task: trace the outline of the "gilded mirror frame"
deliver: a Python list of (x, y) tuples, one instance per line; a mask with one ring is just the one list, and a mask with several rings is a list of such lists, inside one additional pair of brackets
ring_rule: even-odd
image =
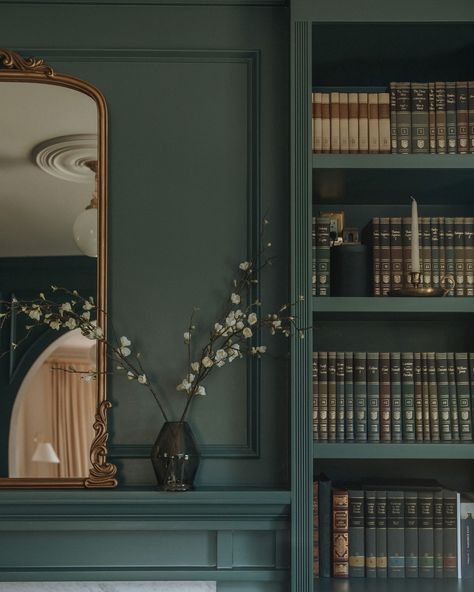
[[(98, 323), (106, 332), (107, 282), (107, 235), (108, 229), (107, 220), (108, 178), (108, 118), (106, 101), (101, 92), (92, 84), (71, 76), (57, 73), (41, 59), (23, 57), (16, 52), (0, 48), (0, 81), (37, 83), (61, 86), (84, 93), (94, 100), (98, 115), (98, 151), (97, 155), (98, 165), (98, 183), (97, 187), (98, 207), (98, 246), (97, 283)], [(97, 342), (97, 410), (93, 427), (95, 435), (91, 445), (90, 454), (91, 467), (88, 478), (0, 478), (0, 488), (107, 488), (116, 487), (116, 467), (107, 461), (107, 442), (108, 438), (107, 413), (113, 404), (107, 399), (106, 354), (105, 343)]]

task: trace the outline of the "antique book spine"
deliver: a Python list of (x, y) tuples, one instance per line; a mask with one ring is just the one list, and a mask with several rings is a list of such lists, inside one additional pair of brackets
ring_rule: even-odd
[(365, 577), (365, 557), (364, 532), (365, 528), (364, 509), (364, 491), (358, 490), (348, 490), (349, 502), (349, 578)]
[(391, 282), (391, 260), (390, 255), (391, 251), (390, 242), (390, 218), (379, 218), (380, 222), (379, 229), (380, 227), (380, 257), (381, 277), (380, 275), (381, 283), (381, 295), (386, 296), (390, 290)]
[(336, 352), (328, 352), (328, 439), (331, 443), (336, 441), (337, 425), (336, 419), (337, 409), (336, 376)]
[(379, 118), (378, 95), (377, 93), (368, 93), (368, 120), (369, 142), (369, 153), (379, 153), (380, 148), (379, 133)]
[(405, 492), (404, 500), (405, 508), (405, 577), (410, 578), (414, 578), (418, 577), (418, 521), (417, 498), (417, 493), (412, 491)]
[(314, 480), (313, 485), (313, 577), (319, 577), (319, 497), (318, 482)]
[(412, 153), (429, 153), (429, 116), (428, 93), (428, 83), (411, 83), (411, 110), (412, 114), (411, 131), (411, 149)]
[(390, 354), (387, 352), (381, 352), (379, 355), (380, 381), (380, 438), (382, 442), (391, 442), (391, 394), (390, 389), (391, 385), (390, 380)]
[(377, 565), (377, 538), (376, 515), (376, 491), (366, 491), (365, 494), (365, 574), (367, 578), (374, 578), (378, 575), (376, 571)]
[(436, 153), (436, 114), (435, 91), (435, 87), (434, 83), (429, 82), (428, 85), (428, 95), (429, 117), (429, 153)]
[(410, 83), (398, 83), (396, 93), (397, 127), (397, 149), (398, 153), (409, 154), (411, 147), (411, 112), (410, 89)]
[(446, 87), (444, 82), (435, 82), (435, 97), (436, 119), (436, 153), (447, 153), (446, 138)]
[(457, 556), (457, 552), (458, 502), (459, 494), (455, 492), (445, 490), (443, 493), (443, 576), (447, 578), (456, 578), (458, 575)]
[(434, 541), (433, 518), (433, 491), (418, 491), (418, 536), (419, 558), (419, 566), (418, 575), (422, 578), (434, 578)]
[(423, 441), (431, 441), (430, 420), (430, 409), (429, 386), (428, 364), (426, 352), (421, 353), (422, 369), (422, 394), (423, 416)]
[(329, 93), (322, 93), (321, 102), (322, 124), (322, 153), (331, 153), (331, 121), (330, 102), (330, 98)]
[(391, 139), (390, 116), (390, 93), (378, 93), (378, 108), (379, 128), (378, 132), (379, 140), (379, 153), (391, 153)]
[(471, 402), (470, 385), (468, 365), (468, 353), (454, 353), (455, 363), (456, 384), (457, 394), (459, 419), (460, 441), (472, 441)]
[(397, 83), (392, 81), (389, 85), (390, 103), (390, 129), (391, 149), (391, 153), (397, 153), (397, 128), (396, 105), (396, 91)]
[(399, 491), (387, 491), (387, 545), (388, 567), (388, 578), (405, 578), (405, 556), (404, 531), (405, 527), (404, 522), (404, 493)]
[(393, 291), (400, 291), (402, 287), (403, 271), (403, 259), (402, 238), (401, 234), (402, 226), (402, 219), (399, 217), (392, 217), (390, 220), (390, 249), (391, 271), (391, 275), (390, 286)]
[(411, 267), (411, 217), (402, 217), (402, 256), (403, 260), (402, 273), (402, 283), (403, 287), (411, 287), (411, 281), (410, 277)]
[(468, 84), (468, 129), (469, 151), (470, 153), (474, 153), (474, 81), (469, 81)]
[(431, 270), (432, 261), (431, 254), (431, 226), (429, 217), (420, 217), (420, 227), (422, 247), (423, 271), (423, 285), (426, 289), (432, 287)]
[(344, 386), (345, 378), (345, 363), (344, 352), (337, 351), (336, 354), (336, 440), (343, 443), (345, 439), (345, 390)]
[(440, 425), (440, 435), (441, 441), (452, 441), (450, 410), (449, 384), (448, 381), (447, 353), (435, 352), (435, 360), (437, 384), (438, 396), (438, 405)]
[(430, 423), (431, 441), (440, 441), (440, 425), (439, 418), (438, 395), (435, 358), (435, 352), (427, 352), (428, 381), (429, 393), (430, 415)]
[(367, 420), (368, 426), (367, 431), (368, 437), (368, 441), (373, 442), (378, 442), (380, 439), (380, 419), (379, 415), (380, 401), (379, 368), (379, 352), (367, 352)]
[(318, 352), (312, 352), (312, 383), (313, 405), (313, 440), (318, 441), (319, 439), (319, 397), (318, 364)]
[(358, 93), (349, 93), (348, 98), (348, 122), (349, 144), (349, 153), (358, 153), (359, 149), (359, 108)]
[(331, 555), (332, 543), (331, 522), (332, 518), (332, 484), (330, 480), (320, 478), (319, 481), (319, 568), (320, 577), (329, 578), (331, 575), (332, 559)]
[(455, 270), (455, 296), (465, 296), (464, 283), (465, 270), (464, 257), (464, 217), (454, 217), (454, 248)]
[(319, 407), (319, 440), (323, 442), (328, 441), (328, 357), (327, 352), (318, 352), (318, 380), (319, 402), (318, 409)]
[(330, 98), (331, 140), (331, 153), (340, 153), (340, 113), (339, 92), (330, 92)]
[(357, 441), (367, 441), (367, 391), (366, 368), (366, 352), (354, 352), (354, 356), (353, 360), (354, 366), (354, 410), (355, 440)]
[(376, 574), (377, 578), (387, 578), (387, 495), (385, 491), (376, 491)]
[(456, 105), (456, 82), (446, 82), (446, 136), (447, 152), (452, 154), (457, 152), (457, 128)]
[[(453, 352), (448, 352), (447, 355), (448, 390), (449, 391), (450, 407), (451, 431), (453, 440), (458, 441), (460, 440), (459, 424), (459, 415), (457, 398), (456, 379), (455, 360)], [(471, 393), (472, 391), (472, 382), (471, 384)], [(471, 418), (472, 416), (472, 410), (471, 412)]]
[(432, 276), (431, 274), (432, 282), (432, 287), (436, 288), (440, 286), (440, 274), (439, 267), (440, 269), (439, 258), (439, 219), (436, 217), (431, 217), (430, 220), (431, 248), (431, 254)]
[(416, 441), (423, 441), (424, 437), (423, 432), (423, 388), (422, 374), (421, 353), (415, 351), (414, 356), (414, 379), (415, 401), (415, 437)]
[[(446, 269), (446, 277), (450, 278), (454, 280), (456, 275), (455, 261), (454, 238), (454, 218), (446, 217), (445, 220), (445, 247)], [(449, 289), (447, 296), (455, 296), (455, 290), (453, 289)]]
[(415, 441), (415, 416), (414, 393), (414, 371), (413, 352), (401, 352), (401, 376), (402, 398), (402, 406), (403, 410), (402, 421), (402, 432), (404, 441)]
[(371, 227), (372, 229), (372, 249), (373, 271), (373, 290), (374, 296), (381, 296), (381, 260), (380, 237), (380, 218), (376, 217), (372, 219)]
[(464, 262), (465, 272), (464, 287), (466, 296), (474, 296), (474, 217), (464, 217), (464, 248), (465, 258)]
[(472, 503), (466, 502), (461, 502), (461, 551), (462, 573), (462, 579), (474, 578), (474, 520)]
[(434, 559), (434, 578), (443, 578), (443, 493), (440, 491), (435, 491), (433, 497), (433, 519)]
[(349, 153), (349, 123), (348, 100), (348, 93), (339, 92), (340, 114), (340, 153)]
[(358, 99), (359, 101), (359, 153), (369, 153), (369, 135), (368, 112), (368, 93), (359, 93)]
[(391, 397), (392, 441), (397, 442), (402, 442), (402, 407), (401, 384), (401, 358), (399, 352), (390, 352), (390, 368), (391, 390)]
[(345, 404), (344, 402), (345, 410), (345, 441), (353, 441), (355, 437), (354, 432), (354, 389), (353, 380), (354, 382), (353, 373), (353, 352), (344, 352), (344, 394)]
[(438, 217), (438, 226), (439, 248), (439, 269), (440, 281), (445, 278), (446, 274), (446, 261), (445, 238), (445, 217)]
[[(468, 359), (469, 375), (471, 402), (471, 422), (474, 417), (474, 353), (468, 353)], [(454, 362), (453, 365), (454, 367)], [(474, 434), (474, 429), (473, 432)]]
[(313, 95), (313, 152), (317, 153), (321, 153), (323, 148), (322, 135), (322, 92), (314, 92)]
[(318, 217), (316, 220), (316, 296), (330, 296), (330, 218)]
[(468, 142), (468, 84), (467, 80), (462, 82), (456, 82), (456, 101), (457, 135), (457, 152), (460, 154), (465, 154), (469, 151)]
[(316, 237), (317, 233), (317, 227), (316, 217), (313, 216), (312, 219), (312, 273), (311, 281), (312, 285), (312, 296), (316, 296), (317, 294), (317, 241)]
[(349, 574), (349, 506), (348, 492), (341, 490), (334, 490), (332, 494), (332, 514), (333, 518), (332, 525), (332, 537), (333, 543), (332, 547), (333, 569), (333, 577), (338, 578), (348, 578)]

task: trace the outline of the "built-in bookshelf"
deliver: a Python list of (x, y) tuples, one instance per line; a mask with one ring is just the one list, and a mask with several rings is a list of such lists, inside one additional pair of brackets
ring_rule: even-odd
[(304, 295), (306, 299), (295, 309), (302, 324), (313, 323), (312, 338), (293, 341), (292, 363), (292, 460), (293, 538), (304, 543), (294, 546), (292, 560), (292, 592), (336, 592), (425, 590), (466, 592), (473, 580), (425, 579), (359, 579), (313, 578), (311, 481), (322, 472), (335, 482), (353, 482), (390, 477), (436, 479), (446, 487), (458, 491), (474, 491), (474, 444), (467, 442), (375, 442), (313, 442), (311, 359), (313, 351), (458, 351), (474, 351), (474, 298), (313, 297), (311, 287), (311, 218), (327, 211), (344, 211), (346, 226), (362, 229), (375, 216), (395, 217), (410, 216), (409, 196), (415, 196), (423, 216), (474, 216), (474, 154), (312, 154), (311, 92), (323, 89), (337, 89), (343, 93), (358, 88), (386, 89), (391, 81), (473, 80), (472, 47), (474, 43), (474, 7), (464, 4), (458, 15), (448, 3), (420, 1), (414, 12), (411, 2), (373, 4), (364, 0), (344, 1), (333, 7), (321, 1), (295, 0), (292, 11), (293, 92), (292, 119), (293, 148), (292, 279), (293, 296)]

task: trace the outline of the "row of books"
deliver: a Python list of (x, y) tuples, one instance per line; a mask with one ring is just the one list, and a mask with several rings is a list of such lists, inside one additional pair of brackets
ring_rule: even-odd
[[(420, 264), (424, 287), (440, 287), (446, 277), (454, 279), (455, 285), (447, 294), (451, 296), (474, 296), (474, 217), (420, 217), (419, 222)], [(373, 262), (373, 295), (378, 296), (386, 296), (390, 290), (397, 290), (410, 286), (411, 256), (412, 236), (411, 217), (374, 217), (371, 222), (370, 242), (372, 246)], [(323, 248), (316, 248), (313, 254), (317, 257), (327, 257)], [(324, 225), (316, 226), (316, 232), (325, 229)], [(322, 238), (325, 243), (324, 232)]]
[(313, 527), (314, 577), (357, 578), (460, 578), (473, 577), (472, 528), (474, 505), (468, 495), (461, 498), (460, 494), (437, 485), (425, 486), (394, 486), (390, 488), (379, 484), (359, 485), (354, 488), (342, 485), (333, 488), (331, 481), (321, 475), (313, 485)]
[(312, 145), (314, 153), (390, 153), (391, 149), (390, 122), (390, 94), (386, 92), (379, 93), (355, 92), (312, 92)]
[(474, 354), (445, 352), (328, 352), (313, 352), (312, 365), (313, 400), (313, 439), (322, 442), (428, 442), (473, 441), (472, 419), (474, 403)]
[(425, 83), (411, 82), (391, 82), (389, 86), (390, 94), (390, 117), (391, 151), (395, 153), (474, 153), (474, 82), (460, 81), (456, 82), (431, 82)]

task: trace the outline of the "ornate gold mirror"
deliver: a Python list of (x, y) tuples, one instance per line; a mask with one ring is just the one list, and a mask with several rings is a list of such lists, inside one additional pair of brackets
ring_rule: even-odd
[[(0, 301), (12, 302), (30, 299), (56, 285), (93, 297), (97, 304), (97, 324), (106, 328), (107, 276), (107, 109), (103, 94), (89, 83), (54, 71), (40, 59), (24, 58), (13, 51), (0, 50)], [(25, 322), (13, 314), (0, 333), (1, 350), (8, 353), (0, 358), (0, 487), (115, 487), (116, 467), (107, 462), (107, 412), (111, 405), (106, 396), (106, 352), (103, 344), (86, 338), (78, 331), (55, 331), (48, 326), (22, 340)], [(82, 369), (93, 367), (98, 379), (90, 383), (83, 380)]]

